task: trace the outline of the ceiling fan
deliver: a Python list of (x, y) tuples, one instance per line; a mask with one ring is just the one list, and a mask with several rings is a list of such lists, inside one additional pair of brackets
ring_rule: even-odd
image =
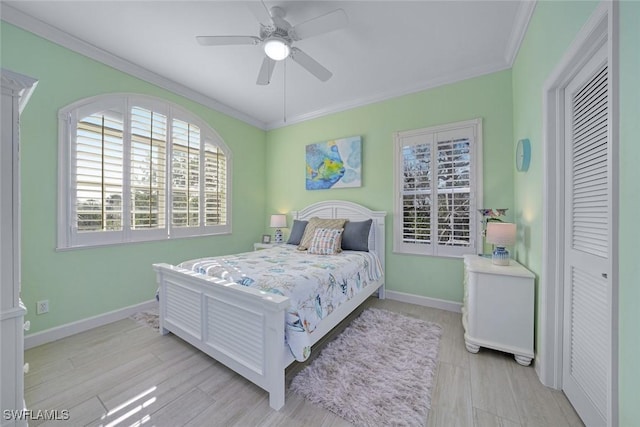
[(278, 6), (274, 6), (269, 10), (264, 3), (262, 1), (248, 3), (249, 7), (260, 23), (259, 36), (196, 36), (199, 45), (208, 46), (237, 45), (261, 45), (266, 53), (260, 69), (256, 83), (260, 85), (269, 85), (276, 63), (289, 57), (320, 80), (325, 81), (329, 80), (333, 74), (329, 70), (298, 48), (293, 46), (294, 42), (347, 27), (348, 21), (346, 13), (340, 8), (293, 26), (285, 19), (286, 13), (284, 9)]

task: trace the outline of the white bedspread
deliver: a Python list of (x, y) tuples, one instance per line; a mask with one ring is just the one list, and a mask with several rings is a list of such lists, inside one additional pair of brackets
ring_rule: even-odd
[(262, 290), (290, 297), (291, 303), (286, 316), (285, 337), (294, 357), (299, 361), (305, 361), (310, 353), (310, 334), (314, 331), (321, 320), (331, 314), (334, 309), (374, 281), (381, 279), (383, 274), (379, 259), (374, 253), (368, 252), (345, 251), (336, 255), (312, 255), (305, 252), (296, 250), (296, 246), (283, 244), (268, 249), (225, 256), (192, 260), (181, 263), (180, 267)]

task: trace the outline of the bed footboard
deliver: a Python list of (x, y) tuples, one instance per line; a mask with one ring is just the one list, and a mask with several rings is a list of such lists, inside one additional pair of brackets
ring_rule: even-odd
[(230, 282), (203, 275), (168, 264), (154, 264), (159, 286), (160, 328), (161, 333), (173, 333), (268, 392), (271, 408), (278, 410), (284, 406), (285, 398), (284, 370), (286, 366), (283, 355), (285, 312), (290, 303), (288, 298), (279, 295), (267, 293)]

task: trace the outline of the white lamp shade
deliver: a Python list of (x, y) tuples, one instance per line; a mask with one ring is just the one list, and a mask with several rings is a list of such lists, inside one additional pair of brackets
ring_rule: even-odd
[(486, 235), (486, 242), (499, 246), (506, 246), (515, 244), (516, 240), (516, 224), (500, 222), (490, 222), (487, 224)]
[(286, 42), (278, 38), (273, 38), (266, 41), (264, 45), (264, 50), (267, 56), (272, 59), (276, 61), (283, 60), (289, 56), (290, 49)]
[(275, 215), (271, 215), (270, 223), (270, 227), (275, 228), (281, 228), (286, 227), (286, 215), (282, 214), (273, 214)]

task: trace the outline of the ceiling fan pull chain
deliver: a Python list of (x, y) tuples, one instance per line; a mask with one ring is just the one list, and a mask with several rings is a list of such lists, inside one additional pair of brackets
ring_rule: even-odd
[(283, 66), (284, 64), (284, 71), (283, 92), (283, 120), (285, 124), (286, 122), (286, 84), (287, 78), (286, 80), (287, 71), (286, 73), (287, 66), (287, 62), (285, 59)]

